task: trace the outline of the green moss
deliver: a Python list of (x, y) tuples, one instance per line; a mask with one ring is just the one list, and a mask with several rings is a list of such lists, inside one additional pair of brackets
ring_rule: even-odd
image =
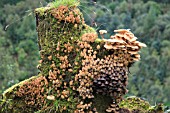
[(35, 9), (35, 13), (39, 13), (41, 17), (42, 16), (43, 16), (47, 10), (52, 9), (49, 7), (40, 7), (42, 8), (37, 8)]
[(59, 5), (69, 6), (67, 7), (78, 6), (79, 4), (79, 0), (55, 0), (55, 1), (51, 3), (51, 7), (55, 7), (54, 8), (61, 6)]
[(158, 105), (150, 107), (148, 111), (148, 113), (164, 113), (164, 108), (163, 104), (158, 104)]
[(132, 112), (134, 111), (138, 111), (140, 113), (163, 113), (163, 105), (160, 104), (155, 106), (152, 106), (149, 104), (150, 103), (146, 101), (134, 96), (130, 97), (128, 97), (119, 103), (120, 108), (128, 109), (128, 110)]
[(129, 97), (127, 98), (120, 103), (119, 106), (122, 108), (126, 108), (132, 111), (133, 110), (139, 110), (143, 112), (147, 112), (147, 111), (150, 107), (149, 103), (139, 98), (135, 97)]
[(83, 24), (84, 29), (81, 31), (81, 35), (85, 34), (86, 33), (97, 33), (95, 29), (85, 24)]
[(97, 43), (99, 43), (103, 41), (102, 39), (98, 38), (94, 41)]

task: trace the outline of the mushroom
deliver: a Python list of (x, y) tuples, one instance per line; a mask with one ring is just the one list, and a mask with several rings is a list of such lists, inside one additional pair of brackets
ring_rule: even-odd
[(131, 45), (127, 44), (126, 47), (134, 49), (139, 49), (139, 47), (134, 45)]
[(107, 33), (107, 31), (105, 30), (99, 30), (99, 33), (102, 34)]
[(52, 60), (52, 55), (48, 56), (48, 59), (51, 60)]
[(107, 32), (106, 30), (99, 30), (100, 36), (101, 34), (102, 39), (104, 39), (104, 34), (108, 33)]
[(135, 56), (134, 54), (135, 58), (140, 58), (140, 54), (135, 54)]
[(139, 58), (133, 58), (133, 61), (139, 61), (141, 59)]
[(130, 31), (130, 29), (117, 29), (119, 30), (114, 30), (114, 32), (117, 32), (123, 34)]
[(125, 43), (125, 41), (120, 39), (102, 39), (106, 42), (113, 43)]
[(49, 100), (55, 100), (55, 97), (52, 95), (48, 95), (47, 98)]
[(104, 47), (109, 50), (114, 48), (113, 47), (111, 44), (110, 44), (105, 44)]
[[(123, 38), (125, 36), (122, 34), (118, 33), (114, 35), (116, 36), (114, 37), (119, 37)], [(111, 36), (111, 38), (112, 38), (112, 37)]]
[(136, 44), (141, 47), (147, 47), (146, 44), (139, 42)]
[(129, 50), (128, 53), (133, 54), (138, 54), (138, 50), (135, 51)]

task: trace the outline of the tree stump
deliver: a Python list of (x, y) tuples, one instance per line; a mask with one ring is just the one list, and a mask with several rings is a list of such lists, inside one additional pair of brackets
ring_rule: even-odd
[(114, 113), (121, 112), (119, 113), (142, 112), (153, 112), (154, 109), (146, 102), (136, 97), (123, 100), (123, 96), (128, 92), (126, 88), (128, 81), (128, 70), (131, 65), (132, 64), (140, 59), (139, 50), (147, 45), (135, 40), (137, 39), (130, 30), (126, 29), (115, 30), (116, 34), (108, 39), (104, 39), (104, 33), (108, 32), (104, 30), (100, 30), (100, 34), (103, 39), (98, 38), (97, 32), (90, 26), (86, 25), (82, 14), (75, 4), (64, 4), (60, 3), (56, 6), (50, 5), (46, 7), (38, 8), (35, 10), (38, 38), (38, 42), (40, 50), (40, 58), (38, 68), (41, 71), (38, 75), (13, 86), (5, 91), (0, 106), (2, 113), (8, 112), (19, 113), (45, 113), (49, 112), (54, 113), (105, 113), (109, 112)]

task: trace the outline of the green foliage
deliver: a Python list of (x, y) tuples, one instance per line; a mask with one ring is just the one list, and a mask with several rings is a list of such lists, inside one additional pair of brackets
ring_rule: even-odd
[[(4, 7), (1, 7), (2, 12), (3, 11), (2, 15), (0, 19), (1, 22), (0, 27), (0, 64), (1, 62), (0, 69), (1, 73), (0, 74), (0, 80), (1, 78), (0, 87), (0, 93), (7, 88), (16, 83), (27, 78), (36, 74), (37, 74), (38, 70), (36, 68), (38, 61), (38, 54), (37, 36), (35, 26), (35, 20), (33, 16), (31, 11), (36, 6), (40, 5), (38, 1), (31, 2), (33, 1), (25, 0), (27, 1), (16, 2), (16, 4), (12, 4), (12, 5), (4, 3)], [(8, 26), (6, 30), (5, 32), (5, 26)], [(25, 11), (29, 11), (26, 14)], [(24, 4), (29, 4), (27, 5)]]

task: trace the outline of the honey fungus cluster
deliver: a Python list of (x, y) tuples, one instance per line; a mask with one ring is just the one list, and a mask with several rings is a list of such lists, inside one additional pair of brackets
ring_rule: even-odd
[[(81, 16), (79, 12), (80, 12), (79, 9), (75, 8), (77, 9), (71, 9), (66, 6), (60, 6), (57, 8), (53, 8), (55, 9), (51, 10), (51, 14), (57, 19), (59, 20), (57, 21), (62, 21), (62, 20), (69, 23), (73, 23), (74, 24), (75, 23), (80, 24), (80, 23), (84, 23), (84, 20)], [(75, 24), (75, 28), (77, 25)]]
[[(121, 50), (125, 52), (126, 52), (125, 57), (126, 60), (130, 63), (132, 63), (136, 61), (140, 60), (139, 50), (143, 47), (147, 47), (146, 46), (145, 44), (140, 42), (136, 40), (138, 38), (136, 37), (135, 37), (133, 33), (128, 29), (127, 30), (125, 29), (118, 29), (120, 30), (115, 30), (113, 31), (117, 33), (115, 35), (110, 37), (110, 39), (105, 39), (103, 40), (107, 43), (103, 46), (108, 50)], [(127, 64), (126, 62), (125, 64)]]
[(46, 103), (46, 99), (44, 98), (48, 95), (47, 94), (45, 90), (47, 85), (48, 87), (48, 82), (46, 78), (42, 76), (39, 77), (31, 81), (27, 82), (26, 82), (20, 87), (16, 93), (16, 97), (23, 98), (24, 98), (24, 103), (29, 107), (38, 108), (38, 109), (43, 107)]
[[(79, 45), (82, 50), (81, 53), (81, 57), (83, 57), (82, 64), (82, 69), (78, 72), (80, 73), (75, 76), (75, 81), (79, 81), (80, 82), (79, 86), (77, 90), (82, 98), (84, 100), (88, 98), (89, 99), (94, 98), (95, 93), (112, 97), (113, 101), (106, 111), (107, 112), (119, 112), (119, 108), (118, 104), (122, 99), (122, 97), (129, 91), (126, 89), (128, 82), (128, 71), (130, 64), (131, 64), (140, 59), (139, 51), (142, 47), (146, 47), (146, 45), (135, 40), (137, 39), (134, 35), (133, 33), (128, 30), (124, 29), (114, 30), (118, 33), (114, 35), (109, 38), (111, 39), (104, 39), (104, 33), (108, 33), (105, 30), (99, 31), (103, 38), (102, 40), (104, 43), (103, 47), (104, 46), (103, 50), (101, 50), (100, 46), (99, 45), (95, 46), (91, 46), (89, 40), (85, 40), (83, 36), (82, 42), (79, 42)], [(104, 51), (108, 51), (108, 54), (103, 56), (102, 58), (97, 54), (99, 54), (99, 50)], [(79, 111), (82, 111), (83, 107), (82, 109)], [(95, 109), (97, 108), (92, 108)]]
[[(102, 39), (105, 41), (105, 45), (103, 46), (107, 49), (106, 50), (110, 51), (111, 55), (106, 56), (104, 60), (103, 58), (104, 63), (100, 63), (107, 65), (102, 69), (102, 73), (101, 76), (94, 81), (95, 85), (97, 88), (97, 92), (103, 93), (104, 91), (104, 94), (108, 94), (113, 97), (113, 102), (110, 106), (106, 111), (109, 112), (119, 112), (119, 108), (118, 103), (122, 100), (122, 96), (127, 93), (128, 90), (126, 88), (128, 81), (128, 69), (130, 65), (136, 61), (140, 60), (139, 50), (143, 47), (146, 47), (146, 45), (138, 41), (135, 40), (137, 39), (134, 35), (129, 29), (118, 29), (120, 30), (115, 30), (113, 31), (117, 33), (115, 35), (110, 37), (110, 39)], [(100, 34), (103, 34), (101, 31)]]
[(81, 36), (82, 41), (93, 42), (98, 38), (96, 37), (98, 37), (96, 33), (86, 33), (82, 35), (82, 38)]

